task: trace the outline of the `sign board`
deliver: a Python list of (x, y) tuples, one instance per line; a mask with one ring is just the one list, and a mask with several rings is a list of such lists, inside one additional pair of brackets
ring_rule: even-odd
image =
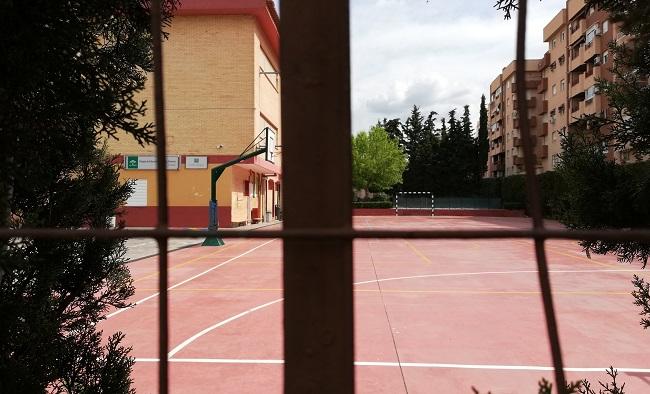
[(147, 179), (140, 179), (138, 180), (134, 180), (133, 187), (133, 192), (126, 202), (126, 206), (136, 207), (147, 206)]
[(186, 156), (185, 159), (185, 167), (188, 169), (206, 169), (208, 166), (208, 161), (207, 156)]
[[(128, 170), (155, 170), (157, 167), (157, 161), (156, 156), (150, 155), (143, 156), (141, 155), (134, 155), (130, 156), (124, 156), (124, 168)], [(166, 170), (178, 170), (180, 167), (180, 157), (177, 155), (167, 155), (166, 158)]]

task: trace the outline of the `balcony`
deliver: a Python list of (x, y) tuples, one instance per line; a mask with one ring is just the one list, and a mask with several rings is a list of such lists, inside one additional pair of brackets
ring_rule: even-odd
[(536, 108), (537, 104), (537, 100), (536, 97), (533, 97), (528, 100), (527, 101), (528, 108)]
[(586, 22), (585, 18), (575, 22), (574, 28), (570, 28), (569, 40), (569, 44), (573, 44), (574, 43), (583, 36), (584, 36), (586, 29)]
[(542, 159), (547, 158), (548, 156), (548, 145), (541, 145), (538, 150), (538, 156)]
[(602, 38), (600, 35), (596, 35), (591, 43), (586, 43), (584, 47), (584, 60), (588, 60), (592, 58), (597, 55), (600, 55), (602, 52)]
[(569, 91), (569, 97), (575, 97), (584, 94), (585, 86), (585, 80), (583, 74), (577, 74), (573, 73), (571, 77), (571, 81)]
[(548, 67), (550, 64), (550, 52), (546, 52), (544, 56), (538, 63), (538, 71), (541, 71)]
[(538, 111), (538, 115), (542, 115), (548, 112), (548, 100), (543, 100)]
[[(513, 159), (514, 165), (519, 166), (524, 166), (524, 157), (517, 156), (513, 156)], [(534, 156), (533, 154), (533, 160), (538, 166), (540, 163), (540, 162), (535, 154)]]
[(569, 71), (573, 71), (578, 68), (584, 65), (585, 61), (585, 57), (584, 55), (585, 51), (583, 45), (578, 47), (570, 50), (571, 55), (570, 53)]
[(585, 89), (596, 84), (597, 80), (602, 78), (602, 73), (601, 66), (596, 66), (591, 69), (591, 72), (586, 73), (585, 76), (584, 83), (584, 87)]
[[(522, 147), (523, 145), (523, 141), (521, 137), (514, 137), (513, 140), (513, 147)], [(532, 146), (535, 147), (536, 145), (536, 138), (532, 138)]]
[(542, 78), (542, 79), (539, 84), (538, 87), (537, 93), (542, 93), (548, 89), (548, 78)]
[(540, 131), (538, 135), (541, 137), (546, 136), (548, 135), (549, 127), (549, 123), (545, 122), (542, 125), (541, 131)]

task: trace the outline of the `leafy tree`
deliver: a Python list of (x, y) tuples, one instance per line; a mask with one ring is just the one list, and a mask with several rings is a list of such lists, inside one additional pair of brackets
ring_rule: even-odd
[(486, 104), (486, 99), (484, 94), (481, 98), (480, 112), (478, 136), (478, 153), (479, 175), (481, 178), (487, 170), (487, 165), (489, 149), (488, 132), (488, 114)]
[(391, 138), (383, 128), (374, 125), (369, 132), (363, 131), (352, 137), (353, 169), (352, 175), (353, 185), (356, 189), (373, 192), (383, 191), (402, 181), (402, 174), (406, 166), (406, 157), (403, 151), (398, 145), (397, 141)]
[[(150, 29), (150, 4), (148, 0), (26, 1), (0, 0), (0, 73), (0, 158), (0, 191), (3, 197), (2, 224), (12, 228), (109, 228), (109, 219), (129, 195), (132, 186), (119, 182), (118, 168), (106, 154), (100, 141), (124, 131), (142, 144), (155, 141), (153, 125), (138, 123), (146, 104), (135, 99), (135, 94), (144, 88), (146, 73), (152, 69), (152, 39)], [(25, 239), (0, 240), (0, 392), (109, 393), (130, 393), (132, 360), (121, 343), (123, 336), (120, 332), (109, 336), (108, 343), (102, 344), (102, 333), (95, 328), (110, 307), (123, 308), (134, 291), (126, 263), (124, 240), (105, 240), (89, 238), (77, 240)], [(175, 5), (175, 0), (164, 0), (163, 21), (168, 25)]]
[(405, 147), (405, 141), (404, 136), (402, 132), (402, 128), (403, 126), (400, 119), (398, 118), (388, 120), (388, 119), (384, 118), (383, 121), (377, 123), (377, 126), (382, 127), (387, 132), (390, 137), (398, 141), (400, 147)]

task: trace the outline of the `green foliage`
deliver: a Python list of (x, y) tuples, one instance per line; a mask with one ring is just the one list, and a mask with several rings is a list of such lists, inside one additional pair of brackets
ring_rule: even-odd
[[(559, 220), (570, 229), (617, 229), (621, 230), (647, 228), (650, 224), (650, 163), (646, 162), (633, 165), (619, 165), (607, 159), (604, 146), (598, 133), (579, 132), (575, 131), (563, 137), (562, 144), (563, 152), (560, 156), (561, 162), (557, 170), (566, 183), (569, 192), (564, 194)], [(637, 260), (646, 265), (650, 254), (650, 244), (646, 242), (588, 241), (581, 241), (581, 245), (587, 253), (607, 254), (612, 253), (617, 255), (620, 261), (629, 263)]]
[[(132, 187), (119, 181), (117, 166), (101, 147), (103, 138), (117, 137), (122, 131), (142, 144), (154, 141), (154, 125), (137, 122), (145, 112), (145, 103), (135, 100), (136, 93), (144, 88), (146, 76), (152, 66), (149, 0), (82, 1), (56, 1), (36, 0), (31, 2), (0, 1), (0, 71), (0, 172), (0, 191), (2, 195), (1, 223), (11, 228), (108, 228), (110, 218), (125, 201)], [(88, 239), (78, 240), (4, 239), (0, 249), (0, 392), (23, 392), (130, 393), (132, 360), (121, 343), (123, 336), (115, 333), (104, 346), (96, 326), (108, 309), (125, 307), (134, 290), (126, 262), (123, 240)], [(163, 23), (169, 24), (176, 1), (163, 0)]]
[(502, 179), (501, 184), (501, 195), (505, 209), (523, 209), (526, 205), (526, 197), (525, 176), (521, 175), (514, 175)]
[(402, 181), (402, 174), (406, 166), (406, 158), (397, 141), (391, 138), (382, 127), (375, 126), (368, 132), (363, 131), (352, 137), (353, 170), (352, 174), (353, 186), (357, 189), (369, 191), (383, 191)]
[[(592, 389), (589, 381), (585, 380), (567, 383), (565, 389), (559, 394), (625, 394), (624, 390), (625, 384), (624, 382), (621, 386), (617, 381), (618, 373), (612, 366), (606, 372), (611, 379), (611, 382), (604, 383), (600, 381), (598, 382), (601, 387), (597, 393)], [(538, 394), (553, 394), (553, 384), (543, 377), (538, 383)], [(472, 386), (472, 392), (475, 394), (480, 394), (480, 391), (476, 388)], [(491, 394), (491, 392), (487, 392), (487, 394)]]
[(640, 324), (644, 329), (650, 328), (650, 285), (644, 279), (634, 275), (632, 282), (635, 289), (632, 293), (635, 300), (634, 305), (642, 307), (642, 311), (639, 314), (643, 317)]

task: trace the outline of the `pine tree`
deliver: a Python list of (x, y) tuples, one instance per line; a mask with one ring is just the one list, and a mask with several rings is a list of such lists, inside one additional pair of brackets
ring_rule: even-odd
[[(123, 131), (141, 143), (154, 142), (154, 126), (137, 122), (145, 111), (145, 103), (136, 100), (134, 95), (145, 87), (146, 73), (152, 69), (150, 5), (148, 0), (115, 0), (61, 1), (36, 0), (27, 2), (0, 1), (0, 71), (0, 158), (0, 191), (5, 198), (1, 215), (9, 228), (108, 228), (110, 218), (130, 193), (131, 186), (120, 182), (117, 167), (103, 150), (101, 141)], [(97, 393), (133, 393), (129, 376), (133, 363), (128, 348), (121, 347), (122, 333), (112, 334), (105, 344), (96, 326), (110, 308), (125, 307), (134, 290), (126, 263), (124, 241), (87, 238), (78, 240), (22, 239), (1, 240), (0, 254), (0, 393), (52, 392)], [(169, 24), (176, 1), (164, 0), (163, 21)]]

